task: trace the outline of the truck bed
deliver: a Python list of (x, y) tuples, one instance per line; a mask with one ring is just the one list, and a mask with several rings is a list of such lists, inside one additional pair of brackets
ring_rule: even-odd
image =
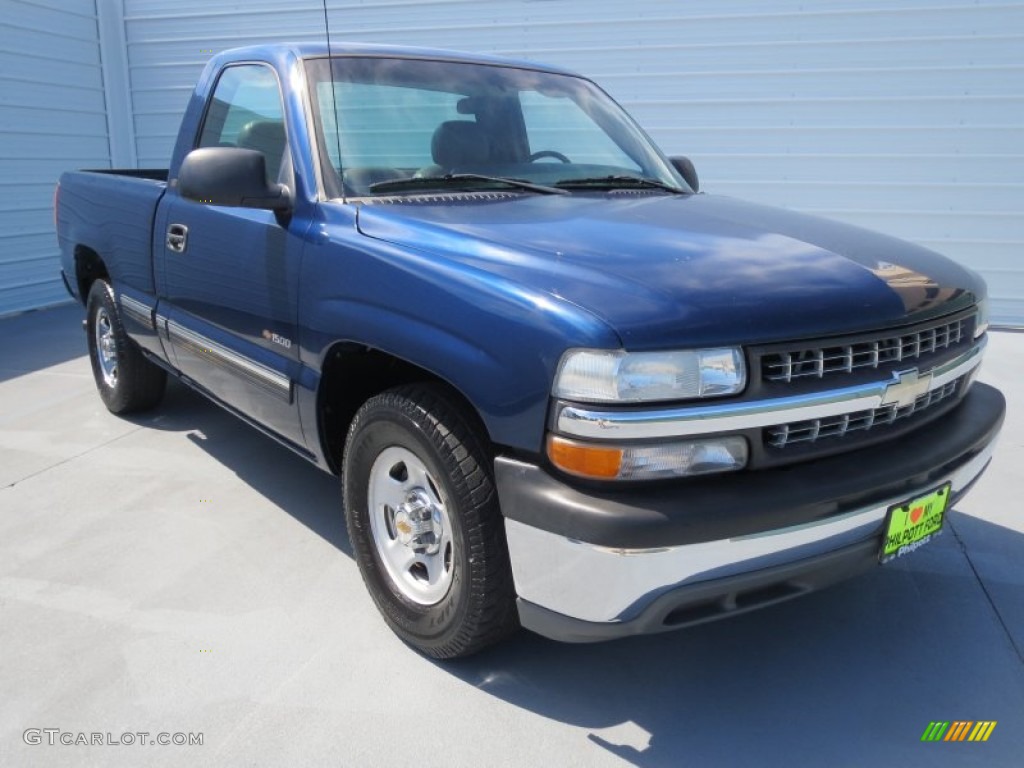
[[(156, 294), (150, 257), (153, 240), (153, 226), (158, 204), (166, 189), (167, 169), (104, 169), (67, 172), (60, 179), (57, 229), (61, 243), (63, 268), (66, 275), (76, 275), (74, 260), (83, 248), (102, 255), (108, 269), (125, 284), (149, 294)], [(65, 242), (75, 244), (67, 248)]]

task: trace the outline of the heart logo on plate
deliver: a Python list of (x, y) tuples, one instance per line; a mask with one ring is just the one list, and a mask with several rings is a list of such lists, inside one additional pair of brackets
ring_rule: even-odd
[(910, 519), (912, 524), (916, 524), (920, 520), (924, 513), (924, 510), (923, 506), (919, 506), (910, 511)]

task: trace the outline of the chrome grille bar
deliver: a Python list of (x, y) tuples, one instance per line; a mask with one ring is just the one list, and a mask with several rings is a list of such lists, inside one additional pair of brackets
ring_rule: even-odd
[(962, 377), (923, 394), (910, 405), (899, 407), (894, 404), (833, 417), (814, 419), (793, 423), (783, 424), (765, 429), (766, 442), (774, 448), (783, 448), (802, 443), (813, 443), (826, 438), (840, 438), (851, 432), (869, 430), (880, 424), (889, 425), (923, 411), (952, 396), (963, 381)]
[[(889, 418), (885, 396), (898, 378), (891, 376), (875, 381), (818, 392), (753, 400), (743, 400), (703, 405), (687, 404), (645, 408), (627, 408), (604, 406), (587, 406), (564, 402), (556, 403), (551, 426), (559, 434), (587, 439), (604, 440), (633, 440), (670, 438), (716, 434), (729, 431), (770, 427), (869, 411), (873, 421)], [(972, 372), (980, 364), (987, 339), (983, 337), (957, 357), (923, 373), (930, 377), (927, 391), (938, 390)]]
[(876, 369), (887, 363), (900, 363), (945, 350), (965, 340), (965, 324), (969, 318), (960, 319), (919, 331), (845, 345), (813, 347), (772, 353), (762, 357), (762, 377), (764, 381), (789, 383), (800, 378), (822, 378), (830, 374), (850, 373), (862, 369)]

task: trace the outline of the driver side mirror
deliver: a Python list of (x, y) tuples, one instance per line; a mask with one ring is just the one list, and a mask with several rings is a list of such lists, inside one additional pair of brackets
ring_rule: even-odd
[(688, 158), (684, 156), (676, 156), (668, 158), (671, 163), (695, 193), (699, 191), (699, 179), (693, 162)]
[(178, 174), (177, 184), (180, 195), (193, 201), (215, 205), (264, 209), (282, 213), (290, 211), (292, 207), (291, 193), (285, 185), (268, 182), (266, 178), (266, 160), (264, 154), (255, 150), (230, 147), (209, 147), (193, 150), (185, 157)]

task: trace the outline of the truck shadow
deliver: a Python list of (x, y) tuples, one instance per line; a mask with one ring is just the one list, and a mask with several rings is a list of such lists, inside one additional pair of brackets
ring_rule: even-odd
[[(1024, 748), (1019, 712), (1024, 711), (1024, 659), (1008, 632), (1024, 638), (1024, 574), (1009, 564), (1024, 562), (1024, 535), (954, 511), (949, 529), (928, 546), (908, 558), (831, 589), (755, 613), (667, 634), (594, 645), (566, 645), (523, 632), (503, 644), (468, 660), (435, 664), (438, 669), (517, 708), (579, 729), (581, 765), (608, 753), (637, 766), (954, 765), (976, 758), (986, 765), (1017, 765)], [(174, 382), (158, 415), (137, 420), (146, 427), (185, 432), (190, 440), (289, 515), (351, 557), (340, 506), (337, 480), (247, 427), (200, 396)], [(919, 741), (932, 720), (997, 720), (992, 740), (984, 744), (932, 744)], [(983, 589), (960, 541), (966, 540), (973, 559), (989, 562)], [(992, 610), (989, 595), (1004, 612), (1003, 620)]]
[(351, 552), (341, 507), (339, 481), (246, 424), (197, 393), (171, 378), (162, 407), (153, 415), (144, 415), (128, 419), (148, 428), (185, 433), (188, 439), (218, 462), (233, 471), (241, 480), (316, 534), (351, 557)]
[[(536, 714), (586, 729), (589, 741), (637, 766), (962, 765), (970, 748), (985, 750), (974, 757), (988, 765), (1018, 765), (1024, 742), (1019, 714), (1024, 706), (1024, 659), (1006, 630), (1024, 637), (1024, 575), (1010, 567), (1024, 558), (1024, 535), (953, 511), (949, 530), (916, 555), (831, 589), (761, 611), (668, 634), (588, 646), (560, 644), (524, 633), (509, 643), (447, 669), (467, 683)], [(982, 745), (921, 743), (921, 735), (932, 720), (999, 720), (1001, 738)], [(984, 586), (1004, 613), (1002, 619), (994, 612), (955, 534), (968, 536), (992, 567)]]
[(0, 382), (45, 369), (81, 357), (87, 353), (86, 337), (80, 325), (85, 313), (80, 305), (70, 302), (51, 308), (27, 312), (3, 319), (0, 335)]

